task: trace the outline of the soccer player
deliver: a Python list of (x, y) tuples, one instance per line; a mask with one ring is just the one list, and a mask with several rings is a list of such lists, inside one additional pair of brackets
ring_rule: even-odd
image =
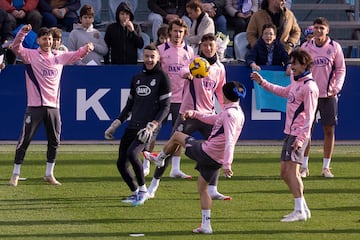
[[(158, 46), (160, 52), (160, 56), (161, 64), (163, 71), (168, 75), (171, 82), (171, 90), (172, 92), (170, 109), (169, 114), (171, 114), (172, 120), (172, 127), (174, 127), (175, 122), (178, 116), (180, 107), (182, 100), (183, 91), (185, 80), (180, 74), (180, 70), (185, 66), (188, 66), (189, 61), (194, 57), (194, 53), (192, 48), (185, 43), (184, 39), (187, 34), (187, 26), (184, 20), (179, 18), (169, 23), (169, 28), (170, 40)], [(172, 159), (171, 171), (170, 172), (170, 177), (188, 179), (192, 177), (186, 174), (180, 170), (180, 156), (174, 156)]]
[[(110, 126), (105, 132), (105, 139), (112, 139), (116, 129), (131, 115), (128, 125), (121, 139), (119, 149), (119, 154), (117, 162), (117, 168), (122, 177), (132, 192), (130, 196), (122, 201), (126, 203), (130, 203), (134, 206), (142, 205), (147, 199), (147, 186), (146, 188), (142, 164), (141, 160), (139, 160), (139, 155), (147, 143), (151, 142), (152, 138), (157, 136), (152, 136), (154, 132), (158, 132), (158, 128), (169, 112), (170, 105), (171, 89), (170, 82), (167, 75), (161, 69), (159, 52), (155, 45), (147, 45), (144, 49), (143, 60), (144, 58), (143, 70), (137, 74), (133, 76), (131, 83), (130, 92), (127, 102), (117, 119), (114, 120)], [(131, 164), (136, 177), (135, 180), (129, 165)]]
[(224, 97), (224, 111), (217, 115), (204, 113), (196, 110), (188, 110), (181, 116), (186, 119), (198, 120), (213, 126), (210, 136), (206, 141), (197, 141), (189, 135), (178, 131), (174, 133), (157, 157), (154, 156), (149, 153), (145, 153), (146, 157), (160, 167), (165, 164), (165, 159), (175, 153), (180, 146), (185, 148), (185, 154), (192, 159), (196, 161), (196, 168), (200, 173), (198, 180), (198, 189), (200, 196), (200, 201), (202, 216), (202, 223), (200, 227), (193, 229), (194, 233), (212, 234), (212, 229), (210, 221), (211, 217), (211, 211), (212, 199), (208, 191), (208, 184), (218, 178), (219, 169), (223, 168), (224, 175), (229, 179), (233, 174), (231, 167), (233, 161), (233, 157), (235, 145), (240, 135), (244, 122), (244, 115), (239, 103), (239, 97), (245, 97), (246, 90), (240, 83), (231, 81), (223, 85), (222, 89)]
[[(333, 178), (334, 176), (330, 169), (330, 164), (334, 148), (335, 138), (335, 127), (337, 123), (338, 107), (338, 95), (342, 89), (346, 73), (346, 67), (342, 48), (339, 43), (333, 40), (328, 36), (329, 30), (329, 24), (326, 18), (320, 17), (313, 21), (314, 36), (313, 39), (303, 44), (302, 48), (309, 52), (315, 61), (311, 71), (319, 88), (319, 98), (317, 111), (319, 111), (324, 134), (324, 144), (323, 148), (324, 154), (322, 170), (322, 175), (327, 178)], [(309, 174), (308, 162), (311, 142), (310, 140), (305, 151), (304, 163), (301, 170), (301, 176), (306, 178)]]
[[(200, 121), (196, 119), (191, 119), (183, 120), (183, 114), (188, 110), (196, 110), (205, 114), (215, 114), (214, 95), (218, 98), (218, 102), (223, 106), (222, 87), (226, 81), (225, 67), (219, 60), (216, 53), (217, 49), (216, 38), (214, 34), (210, 33), (204, 35), (201, 40), (200, 49), (201, 52), (200, 56), (206, 59), (210, 64), (209, 75), (204, 78), (195, 78), (190, 74), (188, 66), (180, 71), (182, 77), (186, 79), (184, 85), (182, 92), (183, 92), (182, 102), (179, 110), (179, 114), (174, 125), (173, 132), (179, 131), (189, 135), (199, 131), (206, 140), (210, 136), (212, 125)], [(168, 160), (166, 160), (165, 166), (160, 168), (156, 168), (154, 176), (149, 187), (149, 197), (154, 197), (156, 191), (159, 185), (161, 176), (162, 176), (168, 164)], [(217, 189), (217, 178), (211, 180), (209, 187), (209, 192), (212, 199), (223, 200), (231, 200), (231, 197), (219, 193)], [(177, 158), (180, 159), (181, 153), (181, 147), (172, 156), (172, 161)]]
[(291, 76), (291, 84), (285, 87), (280, 86), (270, 83), (264, 79), (259, 73), (255, 72), (251, 73), (251, 79), (255, 81), (265, 89), (278, 95), (287, 98), (285, 129), (284, 128), (285, 138), (281, 152), (280, 175), (287, 185), (294, 198), (294, 210), (292, 213), (285, 215), (281, 222), (305, 221), (311, 217), (311, 213), (306, 203), (304, 196), (304, 186), (300, 175), (299, 168), (303, 161), (305, 148), (310, 138), (311, 125), (314, 120), (319, 93), (318, 87), (313, 79), (310, 70), (313, 63), (313, 58), (304, 50), (299, 48), (290, 53), (290, 60), (293, 73)]
[(93, 43), (87, 43), (77, 51), (69, 52), (57, 51), (52, 49), (53, 41), (52, 30), (48, 28), (40, 28), (37, 34), (38, 49), (28, 49), (23, 47), (22, 44), (26, 36), (32, 29), (31, 25), (24, 25), (18, 33), (15, 38), (11, 48), (22, 60), (25, 65), (25, 69), (27, 96), (27, 106), (21, 135), (16, 148), (13, 173), (9, 182), (9, 186), (17, 186), (20, 174), (20, 169), (25, 157), (26, 151), (39, 125), (43, 122), (45, 126), (48, 143), (47, 148), (47, 159), (46, 170), (44, 180), (52, 185), (62, 185), (54, 176), (54, 170), (58, 147), (60, 142), (61, 123), (60, 118), (60, 83), (63, 65), (71, 64), (81, 59), (94, 49)]

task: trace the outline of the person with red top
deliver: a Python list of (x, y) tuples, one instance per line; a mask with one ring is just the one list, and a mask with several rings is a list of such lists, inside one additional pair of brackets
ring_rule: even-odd
[(32, 26), (32, 30), (36, 32), (38, 31), (42, 24), (42, 16), (38, 10), (37, 11), (37, 7), (39, 0), (3, 0), (1, 1), (0, 2), (0, 8), (3, 9), (8, 12), (8, 15), (12, 25), (12, 29), (14, 29), (20, 24), (29, 24)]

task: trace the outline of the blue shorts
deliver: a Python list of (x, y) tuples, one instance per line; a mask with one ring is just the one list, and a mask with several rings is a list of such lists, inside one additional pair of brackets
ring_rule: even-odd
[(212, 182), (217, 178), (219, 170), (222, 166), (222, 165), (214, 160), (205, 153), (202, 149), (202, 141), (195, 140), (193, 137), (187, 137), (185, 141), (186, 145), (185, 146), (185, 155), (194, 160), (197, 162), (195, 169), (197, 169), (200, 173), (203, 178), (208, 182)]

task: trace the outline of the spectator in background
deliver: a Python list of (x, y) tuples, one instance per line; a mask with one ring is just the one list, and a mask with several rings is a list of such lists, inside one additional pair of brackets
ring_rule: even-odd
[(156, 44), (157, 46), (162, 44), (163, 43), (168, 42), (170, 38), (169, 32), (169, 28), (168, 24), (163, 24), (158, 30), (157, 35), (157, 39)]
[(116, 22), (109, 25), (107, 29), (106, 28), (105, 38), (104, 38), (108, 48), (108, 53), (104, 56), (104, 60), (105, 64), (137, 64), (138, 55), (137, 50), (143, 48), (144, 43), (143, 39), (141, 35), (141, 30), (139, 25), (133, 23), (134, 15), (129, 5), (125, 2), (121, 2), (117, 8), (116, 13)]
[(13, 29), (14, 29), (20, 24), (31, 24), (34, 32), (37, 32), (40, 27), (41, 27), (42, 21), (42, 17), (40, 13), (37, 9), (37, 7), (39, 0), (1, 0), (0, 3), (0, 8), (3, 9), (8, 12), (8, 15), (11, 22), (12, 28)]
[(267, 23), (273, 23), (277, 28), (277, 37), (283, 45), (289, 54), (298, 43), (300, 38), (301, 32), (293, 12), (285, 7), (285, 0), (263, 0), (261, 4), (261, 9), (254, 13), (251, 18), (246, 31), (247, 35), (247, 40), (252, 48), (262, 33), (262, 26)]
[(11, 22), (6, 11), (0, 8), (0, 44), (4, 54), (4, 59), (6, 64), (11, 64), (15, 63), (16, 57), (14, 53), (12, 51), (8, 49), (9, 44), (13, 41), (14, 36), (13, 35), (11, 26)]
[(202, 5), (205, 12), (212, 18), (213, 18), (215, 24), (215, 28), (216, 32), (221, 32), (224, 34), (228, 33), (227, 32), (227, 21), (225, 15), (224, 17), (225, 9), (225, 1), (227, 0), (202, 0)]
[(104, 40), (101, 36), (99, 31), (93, 27), (94, 17), (94, 9), (91, 5), (84, 4), (80, 11), (80, 24), (75, 25), (73, 30), (69, 33), (68, 46), (69, 50), (74, 51), (76, 50), (88, 42), (92, 42), (94, 45), (94, 50), (85, 57), (77, 63), (83, 65), (89, 64), (95, 65), (101, 65), (105, 55), (107, 54), (108, 50), (107, 46)]
[(157, 31), (160, 26), (164, 23), (169, 23), (177, 18), (181, 18), (185, 21), (188, 28), (190, 28), (191, 24), (191, 20), (186, 16), (186, 6), (187, 0), (148, 0), (148, 7), (151, 12), (148, 17), (148, 19), (152, 24), (152, 33), (153, 41), (157, 41)]
[(187, 43), (194, 49), (194, 53), (197, 55), (200, 42), (201, 42), (202, 36), (208, 33), (212, 33), (215, 34), (215, 26), (213, 21), (206, 12), (203, 11), (202, 5), (200, 0), (191, 0), (191, 1), (187, 3), (186, 8), (188, 15), (192, 20), (193, 21), (189, 34), (186, 38)]
[(300, 45), (302, 46), (306, 41), (307, 43), (310, 42), (311, 38), (312, 40), (314, 36), (314, 29), (313, 25), (308, 26), (305, 30), (304, 33), (305, 38), (302, 40)]
[(241, 32), (245, 32), (247, 28), (248, 24), (253, 13), (257, 11), (259, 6), (258, 5), (258, 0), (226, 0), (225, 10), (226, 10), (227, 21), (234, 29), (234, 35), (235, 35)]
[(254, 46), (249, 52), (246, 57), (246, 62), (248, 66), (257, 71), (261, 69), (260, 65), (276, 65), (287, 66), (287, 74), (290, 75), (290, 65), (288, 65), (289, 58), (288, 54), (281, 43), (276, 39), (277, 30), (275, 25), (271, 23), (267, 24), (264, 24), (263, 27), (262, 37), (260, 37)]
[(56, 27), (55, 27), (51, 28), (51, 29), (53, 37), (53, 46), (52, 48), (56, 50), (61, 51), (68, 52), (68, 48), (62, 43), (62, 30)]
[(38, 8), (43, 17), (43, 26), (51, 28), (52, 27), (57, 27), (61, 26), (65, 31), (70, 32), (73, 28), (73, 24), (78, 22), (78, 16), (77, 12), (80, 8), (81, 5), (80, 0), (39, 0)]

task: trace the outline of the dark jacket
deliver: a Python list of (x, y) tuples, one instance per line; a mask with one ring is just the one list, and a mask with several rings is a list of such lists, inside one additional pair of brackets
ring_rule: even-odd
[[(254, 62), (258, 65), (266, 65), (267, 62), (268, 50), (264, 40), (260, 37), (254, 46), (248, 53), (246, 57), (246, 62), (249, 67), (251, 65), (250, 64)], [(277, 40), (275, 40), (274, 45), (273, 56), (272, 61), (272, 65), (279, 65), (283, 66), (288, 64), (289, 58), (289, 57), (287, 52), (281, 43)]]
[(119, 15), (120, 11), (126, 11), (130, 13), (130, 20), (132, 21), (134, 18), (132, 11), (128, 4), (122, 1), (119, 5), (116, 11), (116, 22), (109, 25), (106, 31), (104, 39), (108, 47), (109, 51), (104, 57), (104, 64), (137, 64), (137, 49), (143, 48), (144, 44), (143, 39), (141, 35), (141, 30), (139, 25), (133, 23), (135, 29), (132, 33), (126, 28), (128, 27), (123, 27), (120, 22)]
[(171, 86), (168, 76), (162, 70), (160, 63), (159, 63), (151, 70), (147, 70), (144, 64), (143, 70), (132, 78), (129, 97), (125, 106), (122, 110), (118, 118), (122, 123), (131, 115), (131, 118), (128, 123), (128, 128), (133, 129), (140, 129), (145, 127), (148, 122), (155, 120), (160, 123), (167, 117), (170, 108)]
[(6, 11), (2, 9), (0, 9), (0, 45), (4, 43), (4, 41), (8, 40), (12, 40), (14, 37), (12, 33), (11, 24), (10, 20)]
[(182, 17), (186, 12), (186, 6), (187, 0), (148, 0), (148, 8), (153, 12), (159, 14), (164, 18), (165, 18), (167, 14), (176, 14), (180, 17)]

